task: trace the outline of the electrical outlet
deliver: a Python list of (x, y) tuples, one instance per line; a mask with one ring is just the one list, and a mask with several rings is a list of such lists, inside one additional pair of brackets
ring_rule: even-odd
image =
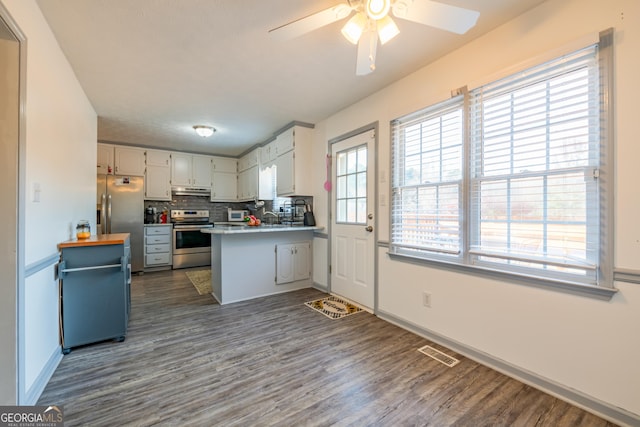
[(427, 292), (423, 292), (423, 296), (422, 301), (423, 299), (423, 305), (430, 308), (431, 306), (431, 294)]

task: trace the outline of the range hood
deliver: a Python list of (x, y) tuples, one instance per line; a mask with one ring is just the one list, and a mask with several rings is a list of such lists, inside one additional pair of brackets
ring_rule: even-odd
[(187, 195), (190, 196), (198, 196), (209, 197), (211, 193), (211, 188), (190, 187), (172, 186), (172, 195), (183, 196)]

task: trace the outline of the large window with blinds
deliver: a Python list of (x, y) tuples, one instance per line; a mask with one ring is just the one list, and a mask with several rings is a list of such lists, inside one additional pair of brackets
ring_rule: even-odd
[(603, 179), (611, 165), (603, 160), (606, 152), (607, 103), (603, 101), (606, 88), (598, 44), (589, 47), (471, 90), (462, 89), (462, 95), (393, 121), (392, 126), (392, 212), (390, 250), (392, 254), (465, 265), (495, 271), (570, 283), (610, 286), (610, 278), (604, 277), (602, 265), (608, 249), (604, 240), (609, 195)]

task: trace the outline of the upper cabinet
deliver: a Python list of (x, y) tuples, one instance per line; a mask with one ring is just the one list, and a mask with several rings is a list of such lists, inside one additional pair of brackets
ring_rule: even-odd
[(312, 195), (312, 184), (310, 174), (308, 170), (311, 159), (312, 129), (299, 126), (294, 126), (276, 137), (276, 148), (278, 155), (275, 161), (276, 167), (276, 188), (277, 196)]
[(162, 166), (171, 167), (171, 151), (155, 150), (148, 149), (146, 152), (146, 165), (149, 166), (151, 165), (156, 166)]
[(117, 146), (115, 148), (115, 175), (121, 175), (144, 176), (145, 172), (145, 150), (141, 148)]
[(232, 158), (220, 157), (212, 157), (212, 167), (214, 173), (218, 172), (227, 173), (237, 173), (238, 169), (238, 163), (237, 159)]
[(237, 189), (238, 195), (238, 201), (247, 201), (254, 200), (258, 195), (258, 167), (254, 166), (243, 171), (238, 174), (238, 185)]
[(237, 160), (232, 158), (216, 157), (212, 157), (212, 180), (211, 201), (236, 201), (237, 199), (238, 176), (237, 171)]
[(109, 144), (97, 143), (97, 174), (144, 176), (145, 172), (145, 150), (141, 148), (117, 146)]
[(194, 155), (179, 153), (171, 153), (171, 184), (174, 186), (184, 186), (210, 188), (212, 175), (212, 160), (211, 156)]
[(256, 148), (239, 159), (238, 164), (238, 183), (237, 192), (239, 201), (247, 201), (255, 199), (258, 195), (258, 166), (260, 149)]
[(203, 187), (210, 188), (212, 180), (212, 160), (211, 156), (193, 155), (192, 168), (192, 177), (193, 185), (197, 187)]
[(274, 162), (277, 157), (276, 142), (275, 140), (260, 148), (260, 164), (261, 168), (264, 167), (270, 167)]
[(114, 153), (115, 147), (114, 145), (98, 143), (97, 146), (97, 174), (114, 174)]
[(238, 161), (238, 172), (242, 172), (252, 167), (258, 166), (259, 160), (259, 150), (260, 149), (256, 148), (242, 157)]
[(293, 126), (262, 147), (257, 147), (238, 159), (234, 158), (183, 153), (179, 152), (97, 143), (97, 174), (145, 176), (145, 200), (172, 200), (171, 187), (190, 187), (211, 189), (211, 201), (230, 202), (252, 200), (256, 198), (269, 201), (275, 196), (300, 196), (313, 194), (308, 167), (311, 158), (312, 128)]
[(294, 126), (284, 131), (276, 137), (275, 144), (276, 156), (280, 156), (294, 149), (296, 143), (295, 138), (296, 130), (305, 129), (298, 126)]
[(144, 184), (145, 188), (145, 200), (156, 200), (171, 201), (171, 152), (159, 150), (146, 150), (146, 171)]

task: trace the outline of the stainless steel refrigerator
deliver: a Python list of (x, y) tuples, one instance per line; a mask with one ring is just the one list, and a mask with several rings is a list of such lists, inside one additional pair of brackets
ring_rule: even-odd
[(131, 176), (97, 175), (97, 203), (98, 217), (97, 234), (126, 233), (130, 234), (132, 272), (142, 271), (144, 267), (144, 248), (143, 244), (144, 222), (144, 182), (143, 177)]

